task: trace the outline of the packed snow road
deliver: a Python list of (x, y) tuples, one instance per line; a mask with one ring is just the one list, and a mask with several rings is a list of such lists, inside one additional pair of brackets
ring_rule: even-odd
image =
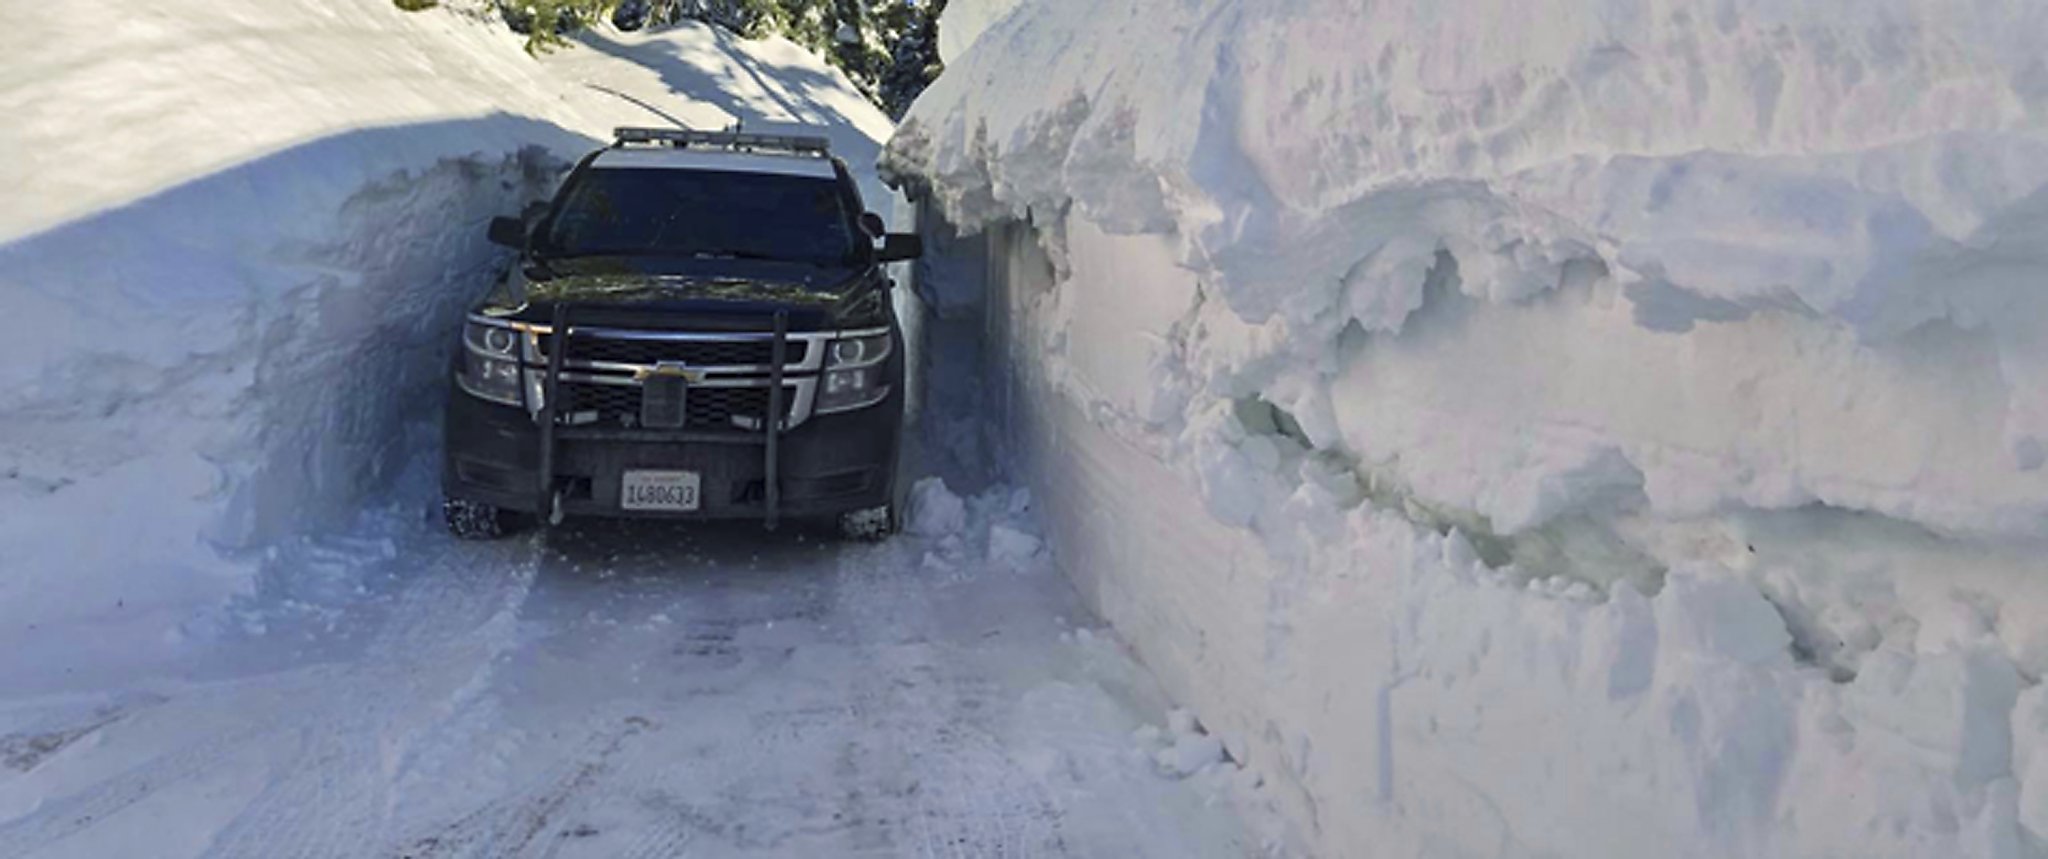
[[(348, 618), (313, 611), (295, 620), (272, 618), (251, 641), (273, 665), (251, 677), (217, 678), (108, 698), (14, 703), (0, 719), (0, 855), (104, 857), (905, 856), (1240, 856), (1255, 852), (1222, 800), (1220, 775), (1175, 781), (1159, 775), (1132, 732), (1166, 712), (1150, 681), (1091, 620), (1011, 512), (1022, 503), (999, 491), (971, 501), (968, 527), (956, 534), (849, 547), (810, 533), (688, 532), (668, 525), (573, 522), (554, 534), (481, 547), (436, 537), (423, 521), (396, 524), (396, 537), (364, 540), (384, 547), (387, 595), (364, 599)], [(346, 629), (375, 629), (351, 642)]]

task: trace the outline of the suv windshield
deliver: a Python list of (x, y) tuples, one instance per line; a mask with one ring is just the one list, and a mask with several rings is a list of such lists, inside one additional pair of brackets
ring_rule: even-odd
[(550, 256), (709, 256), (840, 264), (855, 253), (852, 222), (835, 179), (760, 173), (668, 169), (602, 168), (588, 170), (570, 191), (539, 250)]

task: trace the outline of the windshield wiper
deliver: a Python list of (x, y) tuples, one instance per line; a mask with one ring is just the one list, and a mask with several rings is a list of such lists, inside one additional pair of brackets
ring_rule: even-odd
[(579, 249), (545, 254), (534, 254), (538, 258), (560, 261), (582, 259), (596, 257), (620, 257), (633, 255), (632, 251), (625, 249)]
[(638, 247), (626, 248), (582, 249), (543, 255), (535, 254), (536, 260), (563, 261), (596, 257), (634, 258), (639, 257), (685, 257), (702, 260), (716, 259), (788, 262), (805, 262), (805, 258), (780, 256), (775, 254), (745, 250), (711, 250), (667, 251), (656, 248)]
[(739, 250), (700, 250), (691, 252), (690, 257), (698, 259), (734, 259), (775, 261), (783, 259), (775, 255), (753, 251)]

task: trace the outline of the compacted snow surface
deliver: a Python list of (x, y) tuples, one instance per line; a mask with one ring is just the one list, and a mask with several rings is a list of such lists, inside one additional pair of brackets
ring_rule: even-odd
[(1147, 743), (1168, 711), (1152, 680), (1098, 627), (1045, 557), (1007, 550), (993, 534), (1031, 529), (1027, 498), (999, 488), (963, 502), (937, 484), (923, 494), (962, 514), (947, 533), (852, 548), (812, 533), (691, 533), (667, 525), (591, 523), (501, 544), (457, 544), (415, 518), (397, 516), (297, 552), (374, 559), (349, 572), (376, 593), (343, 612), (269, 612), (265, 632), (246, 641), (289, 666), (227, 681), (155, 682), (119, 694), (0, 704), (0, 855), (12, 857), (276, 857), (1083, 856), (1238, 857), (1260, 853), (1228, 809), (1241, 776), (1217, 754), (1156, 762)]

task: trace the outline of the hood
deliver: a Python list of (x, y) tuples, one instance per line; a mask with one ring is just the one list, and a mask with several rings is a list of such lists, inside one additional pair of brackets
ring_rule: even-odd
[(478, 310), (487, 315), (533, 322), (549, 322), (557, 303), (570, 302), (583, 309), (759, 320), (779, 309), (791, 312), (793, 326), (828, 325), (848, 313), (878, 283), (865, 269), (780, 261), (606, 257), (547, 262), (528, 262), (514, 269)]

